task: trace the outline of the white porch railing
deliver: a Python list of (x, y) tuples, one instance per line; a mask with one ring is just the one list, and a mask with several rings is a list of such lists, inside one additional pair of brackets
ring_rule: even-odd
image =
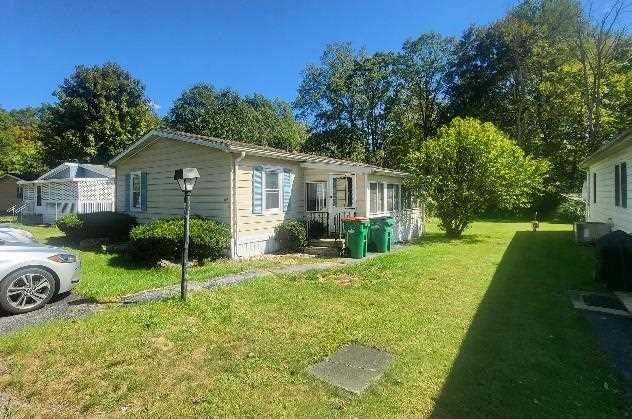
[(79, 201), (77, 207), (78, 209), (78, 213), (89, 213), (105, 211), (114, 211), (114, 202), (110, 201)]

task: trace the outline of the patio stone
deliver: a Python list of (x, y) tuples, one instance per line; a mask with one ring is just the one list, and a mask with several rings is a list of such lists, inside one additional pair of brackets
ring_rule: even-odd
[(356, 344), (351, 344), (343, 347), (333, 354), (324, 360), (309, 367), (307, 370), (317, 378), (330, 384), (344, 389), (351, 392), (358, 394), (362, 392), (372, 384), (379, 380), (394, 360), (393, 356), (386, 352), (373, 348)]

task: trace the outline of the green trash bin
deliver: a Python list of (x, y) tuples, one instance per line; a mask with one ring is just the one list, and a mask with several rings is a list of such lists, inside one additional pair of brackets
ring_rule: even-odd
[(387, 252), (391, 250), (392, 236), (393, 226), (395, 222), (393, 217), (388, 216), (386, 217), (372, 218), (370, 221), (370, 233), (369, 233), (371, 245), (371, 249), (381, 253)]
[(369, 219), (358, 217), (354, 217), (343, 220), (345, 236), (345, 245), (350, 257), (357, 259), (364, 258), (367, 253), (367, 235), (369, 227)]

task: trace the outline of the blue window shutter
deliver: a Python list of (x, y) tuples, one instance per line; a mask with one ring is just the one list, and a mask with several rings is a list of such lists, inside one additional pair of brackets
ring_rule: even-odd
[(252, 190), (253, 195), (252, 198), (252, 206), (253, 204), (252, 212), (255, 214), (262, 214), (263, 210), (263, 168), (259, 166), (253, 168), (253, 172), (252, 177), (253, 181)]
[(141, 172), (141, 209), (144, 211), (148, 210), (147, 209), (148, 195), (148, 174), (145, 172)]
[(291, 194), (292, 182), (292, 172), (288, 169), (284, 169), (283, 172), (283, 211), (288, 211)]
[(130, 173), (125, 175), (124, 196), (124, 211), (129, 212), (131, 208), (130, 198), (131, 190), (131, 177)]

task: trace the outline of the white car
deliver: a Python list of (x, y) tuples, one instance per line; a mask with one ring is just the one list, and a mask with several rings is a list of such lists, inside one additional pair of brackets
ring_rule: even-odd
[(49, 302), (56, 294), (63, 293), (71, 290), (80, 281), (80, 261), (76, 256), (63, 249), (25, 240), (20, 240), (2, 235), (0, 239), (0, 309), (13, 314), (19, 314), (39, 309)]

